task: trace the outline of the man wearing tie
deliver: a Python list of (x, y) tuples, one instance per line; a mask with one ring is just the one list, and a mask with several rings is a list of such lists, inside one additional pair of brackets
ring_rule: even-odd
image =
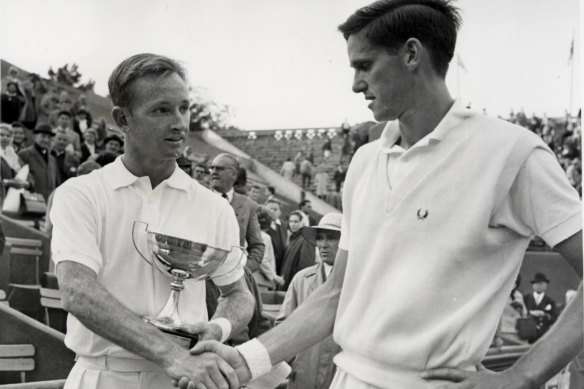
[(248, 253), (246, 266), (252, 273), (259, 269), (259, 265), (262, 260), (265, 246), (261, 237), (261, 231), (256, 213), (257, 203), (245, 196), (239, 194), (234, 191), (233, 186), (237, 178), (239, 167), (239, 161), (233, 156), (223, 152), (215, 157), (210, 167), (211, 177), (211, 188), (216, 192), (229, 201), (235, 212), (239, 226), (240, 232), (240, 245), (246, 247)]
[(529, 293), (524, 296), (524, 301), (529, 314), (534, 318), (537, 324), (537, 338), (529, 341), (532, 343), (543, 335), (556, 320), (557, 316), (556, 309), (556, 304), (554, 300), (545, 294), (549, 283), (549, 281), (543, 273), (536, 273), (532, 282), (531, 280), (533, 292)]

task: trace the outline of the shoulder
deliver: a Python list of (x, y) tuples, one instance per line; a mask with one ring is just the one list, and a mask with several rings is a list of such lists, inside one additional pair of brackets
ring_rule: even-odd
[(305, 279), (314, 277), (317, 273), (318, 268), (318, 264), (308, 267), (303, 269), (298, 272), (297, 273), (295, 277), (298, 277), (302, 279)]
[(254, 210), (258, 207), (257, 203), (248, 197), (240, 194), (236, 192), (234, 192), (233, 198), (232, 202), (250, 209), (250, 210)]

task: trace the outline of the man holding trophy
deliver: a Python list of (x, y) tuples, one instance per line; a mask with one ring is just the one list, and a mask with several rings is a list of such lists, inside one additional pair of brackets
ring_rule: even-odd
[[(239, 245), (238, 223), (230, 205), (178, 169), (175, 160), (181, 155), (189, 125), (189, 99), (185, 73), (181, 66), (169, 58), (151, 54), (139, 54), (124, 60), (113, 72), (109, 80), (109, 91), (114, 104), (112, 115), (125, 136), (125, 153), (111, 164), (88, 175), (71, 179), (57, 190), (50, 216), (53, 226), (52, 254), (63, 298), (63, 306), (69, 313), (65, 343), (79, 356), (64, 388), (172, 388), (172, 380), (187, 376), (196, 387), (215, 388), (239, 387), (238, 377), (228, 364), (213, 354), (189, 355), (188, 349), (196, 340), (195, 331), (202, 340), (213, 339), (222, 341), (247, 324), (252, 314), (254, 301), (242, 278), (245, 261)], [(208, 322), (205, 303), (205, 283), (196, 281), (211, 277), (222, 294), (215, 316)]]

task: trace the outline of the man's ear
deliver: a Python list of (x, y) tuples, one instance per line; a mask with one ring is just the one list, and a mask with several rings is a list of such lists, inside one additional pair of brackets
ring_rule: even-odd
[(129, 126), (126, 111), (124, 108), (118, 106), (114, 106), (112, 110), (112, 115), (115, 121), (117, 126), (121, 129), (121, 131), (125, 133), (129, 132)]
[(410, 38), (403, 44), (403, 50), (402, 57), (404, 61), (405, 66), (411, 69), (414, 69), (420, 66), (423, 56), (424, 52), (424, 48), (420, 41), (416, 38)]

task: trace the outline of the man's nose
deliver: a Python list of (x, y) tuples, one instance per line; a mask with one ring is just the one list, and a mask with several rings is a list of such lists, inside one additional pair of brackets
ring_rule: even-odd
[(353, 92), (355, 93), (359, 93), (363, 92), (367, 89), (367, 85), (360, 74), (357, 71), (354, 76), (352, 87)]

